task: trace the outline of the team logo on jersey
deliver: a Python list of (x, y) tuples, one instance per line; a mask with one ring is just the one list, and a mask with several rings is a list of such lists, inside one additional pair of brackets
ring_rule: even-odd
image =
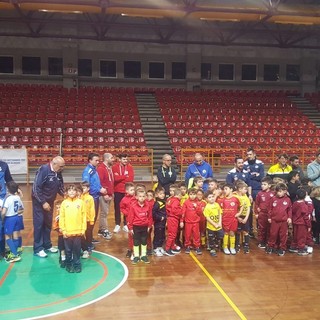
[(202, 171), (203, 174), (206, 174), (207, 171), (204, 169)]
[(242, 177), (245, 177), (245, 174), (242, 174)]
[(260, 167), (257, 165), (255, 165), (255, 168), (258, 169)]
[(273, 207), (276, 207), (277, 206), (277, 202), (274, 202), (273, 205)]
[(50, 177), (49, 180), (51, 183), (53, 181), (53, 177)]
[(284, 201), (283, 204), (286, 205), (289, 203), (286, 201)]
[(231, 207), (232, 205), (232, 207), (236, 205), (235, 202), (231, 202), (230, 205)]

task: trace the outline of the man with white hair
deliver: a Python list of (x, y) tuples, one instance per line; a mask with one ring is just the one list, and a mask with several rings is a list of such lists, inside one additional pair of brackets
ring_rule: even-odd
[(112, 167), (114, 160), (114, 156), (110, 153), (105, 153), (103, 156), (103, 161), (98, 165), (97, 170), (100, 180), (101, 186), (106, 189), (106, 193), (104, 195), (100, 195), (99, 199), (100, 205), (100, 217), (98, 234), (109, 241), (112, 237), (112, 233), (108, 230), (108, 223), (107, 219), (110, 208), (111, 202), (113, 198), (114, 194), (114, 177)]
[(206, 181), (207, 178), (213, 178), (213, 172), (212, 168), (209, 163), (203, 160), (203, 156), (199, 153), (196, 153), (194, 157), (194, 162), (188, 166), (187, 170), (185, 174), (185, 179), (188, 189), (192, 187), (193, 181), (193, 180), (196, 176), (200, 176), (202, 177), (204, 181), (203, 188), (204, 191), (207, 191), (208, 187), (208, 183)]
[(41, 258), (46, 258), (47, 254), (45, 251), (53, 253), (57, 253), (58, 249), (52, 246), (51, 237), (52, 222), (53, 216), (54, 202), (58, 193), (63, 196), (64, 194), (64, 187), (62, 174), (65, 164), (63, 157), (57, 156), (48, 164), (41, 166), (36, 173), (32, 190), (33, 221), (34, 233), (34, 243), (33, 247), (35, 255)]

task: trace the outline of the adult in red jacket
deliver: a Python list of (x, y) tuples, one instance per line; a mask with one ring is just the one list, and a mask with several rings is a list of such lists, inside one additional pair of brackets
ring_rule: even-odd
[[(121, 220), (120, 203), (122, 199), (125, 195), (125, 184), (128, 182), (133, 182), (134, 178), (134, 170), (132, 166), (128, 161), (128, 154), (119, 154), (118, 157), (119, 161), (114, 164), (112, 168), (113, 173), (114, 177), (114, 200), (115, 222), (115, 227), (113, 232), (117, 233), (120, 231), (121, 227), (120, 228)], [(123, 225), (124, 223), (123, 230), (128, 232), (128, 228), (126, 224), (126, 219), (127, 218), (123, 217)]]
[(112, 170), (112, 166), (114, 161), (114, 156), (110, 153), (105, 153), (103, 156), (103, 161), (98, 165), (97, 170), (100, 180), (101, 186), (106, 189), (106, 194), (100, 195), (99, 199), (100, 207), (100, 217), (98, 234), (104, 237), (105, 239), (110, 240), (112, 237), (112, 235), (108, 228), (108, 224), (107, 219), (110, 208), (110, 205), (114, 195), (114, 175)]

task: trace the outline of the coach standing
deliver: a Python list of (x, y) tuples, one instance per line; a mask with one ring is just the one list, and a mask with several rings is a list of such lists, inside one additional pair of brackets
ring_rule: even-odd
[(166, 196), (169, 197), (169, 189), (170, 185), (175, 183), (177, 178), (177, 175), (175, 169), (171, 166), (172, 158), (169, 154), (164, 154), (162, 158), (162, 160), (163, 164), (159, 167), (157, 172), (158, 186), (164, 188)]
[(33, 220), (34, 234), (34, 246), (33, 244), (34, 254), (42, 258), (48, 257), (47, 256), (46, 250), (52, 253), (56, 253), (59, 251), (52, 246), (51, 235), (53, 212), (53, 207), (55, 199), (58, 193), (63, 196), (64, 194), (64, 189), (62, 173), (65, 165), (63, 157), (57, 156), (48, 164), (41, 166), (36, 173), (32, 191)]

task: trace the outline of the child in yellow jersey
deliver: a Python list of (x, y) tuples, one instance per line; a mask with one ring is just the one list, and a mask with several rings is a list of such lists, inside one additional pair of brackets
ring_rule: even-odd
[(65, 251), (63, 235), (60, 230), (59, 224), (60, 210), (61, 205), (62, 201), (60, 200), (58, 200), (55, 202), (56, 214), (53, 224), (53, 230), (57, 231), (58, 233), (58, 241), (59, 259), (59, 263), (61, 268), (65, 268), (65, 262), (66, 258)]
[(207, 203), (204, 210), (203, 214), (206, 219), (206, 225), (208, 237), (208, 248), (210, 251), (210, 255), (214, 257), (217, 256), (216, 249), (221, 247), (221, 243), (224, 235), (222, 227), (222, 210), (220, 206), (216, 201), (216, 196), (210, 191), (205, 195)]
[(83, 237), (81, 246), (83, 251), (82, 258), (86, 259), (87, 257), (88, 259), (93, 249), (92, 238), (93, 240), (93, 230), (94, 226), (95, 208), (94, 201), (93, 197), (89, 194), (90, 188), (90, 184), (85, 181), (81, 183), (82, 194), (79, 198), (83, 200), (86, 214), (87, 227), (86, 228), (85, 236)]
[(83, 200), (79, 199), (77, 196), (77, 189), (75, 185), (69, 185), (66, 189), (66, 193), (67, 197), (61, 204), (60, 212), (59, 225), (61, 231), (63, 235), (66, 255), (66, 268), (67, 272), (72, 273), (81, 273), (81, 263), (80, 259), (81, 249), (81, 239), (85, 233), (86, 229), (86, 225), (87, 221), (85, 208)]
[(193, 187), (197, 189), (203, 189), (204, 179), (200, 176), (196, 176), (193, 181)]
[(243, 238), (243, 243), (244, 253), (249, 253), (249, 232), (250, 228), (248, 219), (249, 219), (251, 203), (250, 200), (247, 195), (248, 190), (248, 186), (245, 182), (241, 181), (238, 181), (235, 186), (236, 190), (235, 195), (239, 198), (240, 202), (240, 206), (243, 208), (239, 217), (238, 218), (238, 230), (236, 236), (236, 248), (239, 252), (240, 248), (240, 239)]
[(189, 197), (187, 192), (187, 188), (184, 182), (181, 182), (179, 185), (179, 187), (181, 191), (181, 198), (180, 203), (181, 207), (182, 207), (184, 203), (188, 198)]

